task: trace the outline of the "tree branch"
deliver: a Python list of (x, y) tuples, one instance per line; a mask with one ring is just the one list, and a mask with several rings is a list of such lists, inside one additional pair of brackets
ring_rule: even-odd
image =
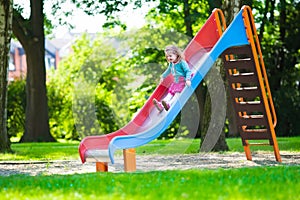
[(26, 44), (28, 39), (29, 38), (31, 34), (27, 27), (29, 23), (29, 20), (24, 19), (18, 11), (14, 9), (13, 12), (13, 20), (12, 27), (13, 33), (18, 39), (22, 44)]

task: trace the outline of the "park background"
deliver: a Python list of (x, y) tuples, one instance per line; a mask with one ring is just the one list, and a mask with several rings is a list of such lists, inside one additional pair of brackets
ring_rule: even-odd
[[(51, 6), (52, 21), (51, 21), (39, 1), (29, 6), (31, 14), (26, 13), (24, 5), (14, 4), (12, 27), (13, 38), (18, 39), (24, 48), (28, 62), (26, 77), (10, 81), (8, 85), (7, 106), (2, 112), (7, 111), (7, 128), (0, 133), (3, 138), (7, 136), (10, 140), (1, 140), (1, 151), (10, 151), (10, 141), (17, 142), (50, 142), (62, 140), (78, 141), (87, 135), (99, 135), (113, 132), (124, 126), (141, 107), (159, 82), (159, 78), (166, 65), (162, 49), (167, 45), (172, 43), (184, 48), (202, 26), (214, 8), (223, 8), (226, 17), (227, 25), (231, 22), (237, 10), (246, 3), (252, 7), (260, 39), (271, 90), (278, 118), (276, 129), (277, 136), (298, 136), (300, 127), (298, 122), (300, 105), (299, 84), (300, 77), (299, 68), (299, 26), (297, 22), (299, 18), (299, 1), (210, 1), (184, 2), (174, 1), (101, 1), (92, 3), (87, 3), (79, 1), (69, 1), (91, 16), (101, 14), (107, 18), (97, 34), (84, 33), (75, 39), (69, 47), (71, 52), (60, 61), (56, 67), (46, 70), (44, 60), (39, 57), (45, 55), (45, 38), (54, 36), (55, 26), (67, 23), (72, 13), (63, 1), (52, 2)], [(197, 89), (195, 100), (200, 108), (201, 121), (193, 121), (193, 116), (185, 120), (198, 125), (196, 137), (199, 138), (206, 134), (210, 113), (209, 94), (204, 81)], [(149, 3), (151, 6), (145, 16), (145, 24), (137, 28), (128, 28), (122, 18), (121, 11), (129, 5), (137, 10)], [(225, 138), (239, 136), (234, 124), (234, 118), (228, 104), (228, 112), (223, 134), (216, 146), (216, 150), (228, 150)], [(175, 137), (190, 137), (189, 125), (181, 126), (179, 115), (169, 128), (158, 139), (167, 139)], [(79, 104), (74, 105), (75, 95)]]
[[(71, 46), (72, 53), (60, 61), (59, 66), (54, 70), (46, 70), (44, 57), (45, 45), (45, 38), (51, 39), (56, 33), (55, 25), (67, 23), (73, 12), (64, 4), (65, 0), (38, 0), (29, 6), (30, 14), (23, 15), (24, 8), (17, 3), (12, 7), (11, 1), (1, 1), (0, 27), (5, 20), (12, 26), (5, 26), (1, 32), (1, 39), (6, 36), (7, 45), (0, 54), (1, 78), (1, 121), (0, 144), (1, 156), (0, 171), (11, 163), (14, 167), (10, 176), (0, 176), (0, 193), (2, 199), (105, 199), (185, 199), (297, 199), (299, 195), (299, 138), (299, 108), (300, 104), (299, 91), (300, 74), (299, 69), (299, 10), (300, 5), (299, 1), (278, 0), (254, 1), (220, 1), (177, 1), (173, 0), (163, 1), (138, 0), (126, 1), (80, 1), (70, 0), (69, 2), (91, 15), (103, 14), (106, 22), (97, 34), (86, 33), (76, 39)], [(228, 25), (243, 5), (249, 5), (253, 10), (278, 118), (276, 130), (280, 149), (283, 156), (283, 164), (272, 161), (273, 157), (269, 157), (265, 160), (251, 162), (261, 167), (246, 167), (239, 169), (218, 169), (172, 170), (131, 173), (95, 173), (64, 175), (49, 175), (47, 170), (59, 160), (79, 160), (77, 149), (79, 142), (82, 138), (81, 132), (88, 134), (105, 134), (118, 129), (128, 122), (155, 88), (166, 65), (163, 50), (166, 44), (175, 43), (183, 49), (200, 28), (214, 8), (222, 8)], [(180, 145), (186, 141), (190, 144), (189, 153), (198, 153), (200, 138), (205, 132), (205, 123), (200, 120), (197, 132), (197, 138), (190, 142), (188, 126), (180, 126), (180, 115), (163, 135), (161, 139), (137, 149), (138, 156), (154, 153), (153, 160), (158, 152), (154, 147), (167, 145), (172, 150), (164, 153), (177, 154)], [(26, 78), (7, 83), (8, 60), (10, 39), (11, 36), (22, 44), (28, 60)], [(145, 17), (145, 24), (135, 29), (126, 27), (119, 12), (128, 6), (129, 2), (137, 10), (151, 2), (155, 3)], [(218, 150), (223, 152), (226, 147), (232, 151), (243, 152), (242, 145), (229, 114), (221, 140), (226, 144)], [(44, 173), (33, 176), (26, 174), (18, 174), (18, 161), (27, 163), (26, 167), (31, 168), (34, 162), (44, 162)], [(209, 116), (209, 94), (204, 83), (199, 88), (201, 95), (194, 100), (203, 106), (201, 110)], [(74, 90), (82, 99), (80, 109), (73, 109)], [(96, 121), (74, 114), (74, 111), (98, 116)], [(42, 4), (52, 5), (50, 14), (46, 14)], [(173, 137), (183, 138), (174, 142), (168, 139)], [(258, 151), (259, 156), (266, 154)], [(96, 105), (92, 109), (88, 105)], [(187, 120), (195, 123), (191, 118)]]

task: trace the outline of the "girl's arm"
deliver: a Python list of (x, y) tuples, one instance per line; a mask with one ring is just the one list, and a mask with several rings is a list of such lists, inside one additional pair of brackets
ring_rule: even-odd
[(182, 65), (183, 68), (182, 68), (185, 74), (185, 79), (186, 81), (190, 81), (192, 72), (191, 71), (186, 61), (183, 60)]
[(163, 74), (161, 75), (161, 79), (163, 79), (167, 77), (171, 72), (170, 64), (171, 66), (170, 62), (167, 68)]

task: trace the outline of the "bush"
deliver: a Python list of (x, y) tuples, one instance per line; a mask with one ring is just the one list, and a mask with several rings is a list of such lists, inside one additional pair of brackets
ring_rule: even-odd
[(26, 91), (25, 89), (26, 81), (21, 79), (22, 80), (19, 80), (13, 81), (8, 84), (7, 111), (7, 128), (9, 137), (13, 137), (20, 136), (24, 133), (25, 121), (26, 96)]

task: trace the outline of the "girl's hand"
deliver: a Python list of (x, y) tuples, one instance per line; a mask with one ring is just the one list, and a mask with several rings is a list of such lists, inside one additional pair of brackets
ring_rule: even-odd
[(187, 79), (186, 84), (189, 88), (191, 86), (191, 82), (192, 81), (188, 80)]

